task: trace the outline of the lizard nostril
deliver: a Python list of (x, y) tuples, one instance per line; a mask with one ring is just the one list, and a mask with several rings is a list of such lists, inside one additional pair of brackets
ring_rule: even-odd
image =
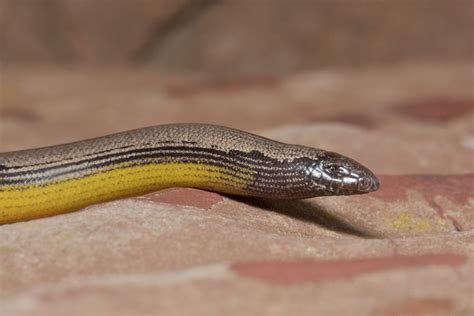
[(372, 183), (371, 187), (372, 191), (374, 191), (378, 190), (380, 185), (378, 180), (375, 176), (373, 179), (372, 177)]

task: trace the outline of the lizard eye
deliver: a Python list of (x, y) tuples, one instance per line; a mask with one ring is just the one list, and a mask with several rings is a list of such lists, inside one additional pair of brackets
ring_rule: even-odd
[(333, 164), (328, 164), (325, 168), (325, 172), (331, 175), (341, 175), (341, 176), (350, 174), (349, 170), (344, 166), (342, 165), (331, 163)]
[(334, 165), (329, 165), (326, 169), (327, 172), (331, 174), (335, 174), (338, 170), (339, 169), (338, 166)]

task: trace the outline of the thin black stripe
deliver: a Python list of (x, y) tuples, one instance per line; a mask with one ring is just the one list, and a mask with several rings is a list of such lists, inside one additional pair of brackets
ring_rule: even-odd
[[(199, 154), (202, 153), (206, 153), (220, 157), (219, 159), (226, 160), (242, 167), (255, 166), (255, 161), (259, 164), (272, 164), (272, 170), (274, 165), (278, 165), (278, 160), (264, 156), (262, 153), (254, 151), (248, 153), (236, 150), (232, 150), (228, 153), (224, 151), (213, 149), (198, 147), (174, 146), (166, 146), (168, 147), (144, 148), (131, 150), (87, 159), (36, 169), (12, 172), (9, 170), (15, 169), (27, 168), (31, 166), (18, 166), (8, 167), (6, 176), (19, 176), (24, 174), (39, 173), (51, 170), (77, 166), (81, 164), (86, 164), (90, 165), (101, 160), (112, 160), (117, 157), (128, 155), (144, 153), (175, 152), (183, 151), (186, 152), (195, 151)], [(258, 156), (261, 160), (253, 159), (251, 157), (256, 157)], [(231, 161), (232, 159), (237, 160), (237, 162)], [(102, 166), (101, 164), (97, 164), (98, 167)], [(169, 158), (174, 158), (171, 154)], [(248, 161), (253, 161), (249, 165)], [(192, 153), (187, 154), (192, 156)]]
[[(140, 148), (104, 155), (97, 155), (97, 153), (93, 153), (83, 156), (83, 160), (73, 161), (77, 157), (72, 157), (67, 159), (63, 159), (59, 161), (50, 161), (39, 164), (34, 164), (23, 166), (6, 166), (8, 170), (14, 170), (38, 166), (54, 164), (59, 162), (60, 164), (32, 170), (37, 171), (35, 170), (41, 171), (50, 168), (68, 166), (82, 163), (93, 162), (97, 160), (112, 158), (117, 155), (121, 154), (138, 153), (157, 150), (188, 150), (192, 151), (195, 150), (201, 152), (213, 153), (220, 156), (237, 156), (246, 161), (253, 162), (257, 162), (265, 164), (271, 164), (275, 162), (281, 162), (277, 159), (268, 157), (263, 153), (255, 150), (248, 152), (237, 150), (231, 150), (227, 152), (223, 150), (219, 150), (214, 148), (186, 146), (165, 146), (161, 147)], [(109, 153), (109, 152), (117, 149), (118, 148), (112, 148), (114, 149), (97, 152), (100, 153)], [(132, 146), (125, 146), (123, 147), (119, 147), (118, 149), (131, 147)], [(60, 163), (66, 161), (72, 161), (68, 163)], [(93, 155), (93, 158), (87, 158)]]

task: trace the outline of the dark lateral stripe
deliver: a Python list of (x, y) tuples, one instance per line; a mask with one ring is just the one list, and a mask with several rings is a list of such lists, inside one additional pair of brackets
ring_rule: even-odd
[[(0, 171), (4, 170), (13, 169), (19, 169), (27, 167), (36, 167), (48, 165), (65, 162), (66, 161), (70, 161), (76, 159), (76, 157), (72, 157), (70, 158), (62, 158), (59, 160), (53, 160), (34, 164), (30, 164), (26, 166), (12, 166), (0, 165)], [(129, 145), (121, 146), (108, 149), (100, 150), (83, 156), (83, 158), (90, 158), (88, 157), (96, 158), (101, 157), (101, 154), (106, 154), (114, 151), (121, 150), (129, 148), (135, 148), (136, 146), (134, 143)], [(155, 145), (164, 144), (173, 144), (177, 142), (172, 141), (161, 141), (155, 143)], [(68, 146), (74, 143), (58, 146)], [(19, 152), (29, 151), (33, 151), (31, 150), (24, 150)], [(143, 146), (147, 145), (147, 143), (144, 143)], [(46, 148), (41, 148), (38, 150), (45, 149)], [(151, 148), (157, 148), (156, 146)], [(37, 149), (32, 149), (35, 150)]]
[[(7, 166), (7, 170), (16, 170), (24, 168), (54, 164), (53, 166), (49, 166), (42, 168), (34, 169), (35, 171), (49, 168), (67, 166), (83, 163), (94, 162), (95, 160), (106, 159), (122, 154), (138, 153), (157, 150), (185, 150), (212, 153), (221, 156), (228, 156), (232, 157), (237, 156), (244, 161), (251, 162), (256, 162), (264, 164), (271, 164), (280, 160), (268, 157), (258, 151), (254, 150), (250, 152), (246, 152), (237, 150), (231, 150), (228, 152), (213, 148), (193, 146), (160, 146), (156, 147), (139, 148), (103, 155), (98, 155), (94, 153), (81, 157), (83, 160), (71, 161), (77, 158), (73, 157), (68, 159), (64, 159), (60, 161), (50, 161), (39, 164), (34, 164), (23, 166)], [(114, 149), (103, 151), (97, 153), (108, 153), (117, 149)], [(131, 146), (125, 146), (124, 148), (128, 148)]]
[[(19, 176), (24, 174), (39, 173), (51, 170), (77, 166), (83, 164), (93, 165), (95, 163), (104, 160), (112, 160), (117, 157), (122, 157), (127, 155), (169, 152), (168, 156), (173, 157), (174, 153), (179, 151), (188, 152), (190, 156), (192, 152), (201, 153), (205, 153), (219, 157), (223, 160), (238, 160), (232, 163), (238, 164), (242, 167), (273, 164), (278, 165), (278, 160), (272, 158), (268, 158), (262, 154), (254, 151), (249, 153), (233, 150), (228, 153), (224, 151), (214, 149), (199, 147), (173, 146), (165, 146), (167, 147), (146, 148), (136, 149), (125, 151), (115, 153), (82, 160), (55, 165), (31, 170), (27, 170), (12, 172), (10, 170), (25, 168), (31, 166), (16, 166), (8, 167), (6, 175), (9, 176)], [(259, 158), (252, 158), (257, 156)], [(100, 166), (99, 162), (97, 165)]]
[(116, 166), (126, 162), (130, 164), (123, 168), (134, 166), (145, 165), (154, 163), (158, 164), (167, 163), (187, 163), (185, 162), (199, 163), (212, 166), (224, 167), (234, 171), (235, 172), (243, 172), (244, 169), (234, 166), (226, 165), (217, 160), (213, 160), (210, 156), (203, 162), (204, 156), (200, 155), (194, 155), (198, 157), (194, 157), (187, 155), (183, 155), (186, 159), (177, 160), (178, 157), (160, 157), (153, 154), (143, 154), (139, 156), (120, 158), (122, 157), (115, 157), (118, 159), (109, 160), (104, 163), (99, 163), (95, 165), (83, 165), (75, 169), (69, 169), (59, 168), (55, 174), (51, 175), (45, 175), (45, 172), (41, 173), (37, 172), (33, 174), (25, 174), (20, 176), (0, 179), (0, 185), (14, 184), (35, 183), (53, 181), (54, 179), (69, 175), (71, 179), (91, 175), (103, 171), (106, 167)]
[(128, 157), (117, 156), (116, 159), (107, 161), (96, 165), (83, 165), (79, 168), (72, 170), (67, 170), (61, 171), (53, 175), (45, 175), (38, 172), (34, 174), (26, 174), (16, 178), (8, 177), (0, 180), (0, 185), (6, 185), (23, 184), (28, 183), (32, 184), (46, 182), (62, 176), (69, 175), (74, 179), (74, 175), (84, 171), (91, 170), (91, 172), (80, 176), (86, 176), (100, 171), (100, 169), (126, 162), (136, 165), (154, 163), (179, 162), (185, 162), (198, 163), (221, 167), (228, 169), (231, 174), (246, 172), (250, 175), (253, 175), (261, 179), (262, 182), (267, 183), (270, 181), (276, 183), (286, 183), (292, 174), (293, 170), (287, 165), (282, 165), (281, 168), (275, 168), (275, 170), (263, 170), (257, 165), (239, 165), (234, 162), (228, 162), (220, 157), (216, 157), (203, 154), (191, 153), (175, 153), (172, 155), (163, 155), (159, 152), (144, 154), (138, 156)]
[[(74, 164), (68, 171), (63, 167), (56, 166), (45, 170), (26, 171), (7, 174), (4, 180), (15, 181), (22, 179), (30, 179), (42, 177), (56, 177), (67, 174), (72, 174), (91, 169), (91, 170), (103, 168), (108, 166), (125, 162), (130, 162), (138, 164), (143, 160), (158, 163), (162, 162), (185, 161), (205, 163), (215, 165), (232, 168), (237, 171), (246, 170), (251, 170), (274, 175), (275, 172), (286, 170), (288, 166), (280, 166), (274, 165), (272, 170), (267, 172), (258, 165), (252, 164), (244, 164), (240, 163), (234, 159), (228, 159), (228, 157), (214, 156), (206, 154), (187, 152), (162, 152), (160, 149), (159, 151), (132, 156), (122, 154), (105, 161), (98, 161), (94, 164)], [(49, 171), (56, 171), (54, 175), (43, 175)]]
[[(246, 190), (254, 192), (264, 192), (268, 190), (278, 192), (283, 191), (288, 180), (288, 175), (271, 176), (264, 180), (260, 174), (255, 175), (249, 174), (250, 178), (245, 176), (239, 175), (242, 171), (238, 168), (237, 171), (231, 170), (227, 167), (225, 167), (219, 172), (223, 175), (217, 178), (228, 185), (234, 184), (230, 179), (234, 178), (237, 180), (235, 186), (239, 183), (247, 183), (247, 187)], [(45, 185), (84, 178), (101, 171), (97, 169), (94, 173), (77, 176), (77, 175), (70, 178), (56, 180), (49, 178), (46, 179), (48, 183), (42, 183), (37, 180), (33, 182), (24, 183), (23, 181), (16, 184), (25, 185)], [(302, 187), (307, 185), (305, 179), (298, 176), (297, 181), (293, 181), (292, 187)], [(144, 164), (139, 162), (136, 165)], [(2, 190), (1, 185), (0, 187), (0, 193)], [(17, 189), (21, 190), (23, 188), (20, 187)], [(130, 166), (124, 167), (122, 168), (126, 168)]]
[[(226, 169), (221, 173), (243, 180), (248, 181), (248, 177), (239, 175), (245, 173), (253, 179), (258, 179), (264, 185), (270, 183), (281, 183), (279, 184), (287, 183), (288, 179), (299, 179), (291, 171), (289, 172), (280, 171), (279, 173), (271, 174), (263, 174), (257, 170), (245, 170), (240, 168), (221, 164), (223, 163), (208, 161), (204, 162), (197, 160), (188, 159), (178, 162), (201, 164), (220, 167)], [(86, 177), (102, 171), (99, 169), (90, 169), (90, 173), (80, 174), (81, 171), (87, 170), (87, 168), (83, 168), (83, 170), (68, 171), (52, 176), (42, 176), (33, 178), (21, 179), (5, 179), (0, 180), (0, 186), (2, 185), (45, 184), (55, 182), (67, 181), (69, 179), (76, 179)], [(144, 165), (152, 163), (167, 163), (165, 162), (159, 162), (153, 161), (145, 162), (142, 160), (138, 160), (130, 165), (122, 167), (125, 168), (140, 165)], [(70, 178), (54, 180), (69, 174)]]

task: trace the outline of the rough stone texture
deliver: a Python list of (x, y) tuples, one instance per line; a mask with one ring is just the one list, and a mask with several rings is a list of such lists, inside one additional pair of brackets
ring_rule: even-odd
[(0, 114), (0, 151), (53, 144), (148, 125), (180, 121), (211, 122), (250, 130), (276, 139), (334, 150), (353, 157), (367, 165), (380, 176), (381, 189), (370, 195), (315, 198), (303, 201), (273, 201), (229, 196), (188, 188), (174, 188), (139, 197), (91, 206), (80, 211), (48, 218), (0, 226), (0, 315), (263, 315), (358, 315), (383, 316), (406, 315), (470, 315), (474, 313), (474, 129), (472, 64), (421, 64), (412, 63), (361, 71), (338, 69), (268, 78), (220, 81), (201, 75), (169, 76), (147, 70), (120, 68), (101, 69), (8, 68), (3, 72)]

